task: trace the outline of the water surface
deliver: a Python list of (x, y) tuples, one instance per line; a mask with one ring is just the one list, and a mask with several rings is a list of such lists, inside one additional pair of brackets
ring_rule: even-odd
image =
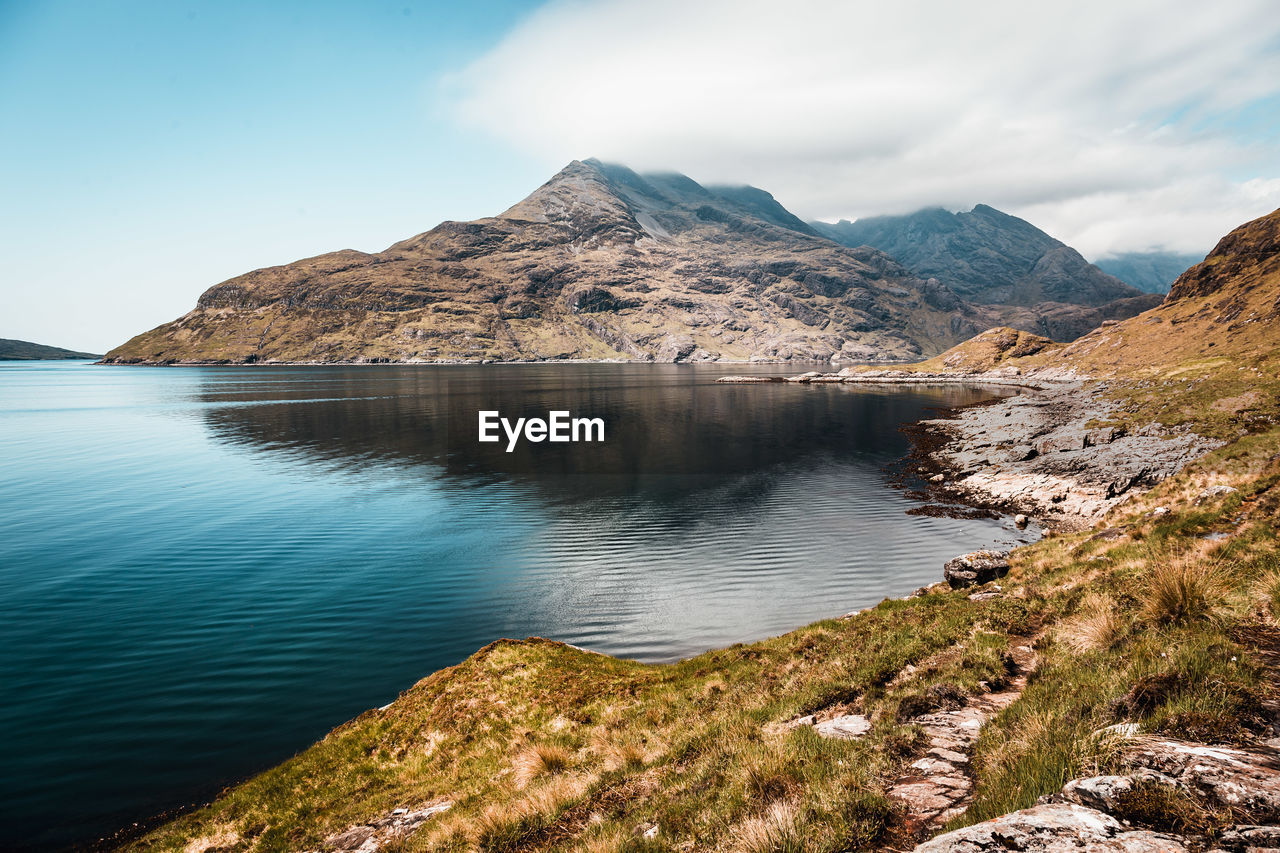
[[(38, 848), (82, 842), (163, 810), (196, 802), (308, 745), (331, 728), (499, 637), (545, 636), (643, 661), (668, 661), (710, 648), (760, 638), (895, 596), (939, 578), (942, 561), (961, 551), (1014, 540), (1008, 522), (908, 516), (915, 502), (890, 484), (885, 470), (909, 449), (899, 426), (992, 393), (958, 388), (714, 384), (724, 372), (791, 373), (796, 368), (647, 365), (553, 365), (308, 368), (111, 368), (49, 362), (0, 365), (0, 683), (4, 684), (0, 846)], [(479, 407), (520, 415), (562, 409), (607, 419), (603, 445), (524, 445), (515, 455), (474, 441)]]

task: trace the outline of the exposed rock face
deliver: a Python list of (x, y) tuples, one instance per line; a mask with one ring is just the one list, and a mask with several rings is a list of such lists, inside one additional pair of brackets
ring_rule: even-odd
[(865, 218), (855, 222), (811, 223), (816, 230), (847, 246), (871, 246), (892, 255), (920, 278), (935, 279), (970, 303), (1001, 306), (1002, 323), (1059, 340), (1073, 340), (1105, 320), (1131, 317), (1160, 303), (1160, 297), (1145, 294), (1088, 263), (1079, 253), (1029, 223), (983, 204), (969, 212), (955, 214), (937, 207), (908, 215)]
[(1093, 263), (1101, 270), (1144, 292), (1162, 294), (1168, 292), (1172, 283), (1185, 271), (1203, 260), (1201, 255), (1185, 254), (1161, 251), (1123, 253), (1107, 258), (1098, 259)]
[(950, 437), (934, 456), (954, 471), (944, 488), (967, 501), (1013, 508), (1068, 528), (1088, 526), (1131, 493), (1153, 486), (1221, 443), (1189, 432), (1163, 429), (1153, 425), (1129, 436), (1112, 427), (1092, 427), (1089, 422), (1106, 418), (1114, 404), (1104, 398), (1105, 386), (1087, 390), (1074, 383), (1056, 385), (1047, 383), (994, 404), (962, 410), (952, 419), (926, 422)]
[(917, 278), (881, 251), (841, 247), (818, 235), (761, 190), (748, 187), (712, 190), (675, 174), (641, 176), (623, 167), (576, 160), (534, 193), (499, 216), (470, 222), (450, 222), (373, 254), (346, 250), (242, 275), (206, 290), (194, 311), (112, 350), (106, 360), (119, 363), (547, 360), (567, 358), (678, 361), (726, 359), (909, 360), (937, 352), (991, 325), (984, 312), (964, 304), (943, 286)]
[(949, 559), (944, 566), (944, 578), (952, 588), (962, 588), (987, 583), (1004, 576), (1010, 568), (1008, 551), (980, 550)]

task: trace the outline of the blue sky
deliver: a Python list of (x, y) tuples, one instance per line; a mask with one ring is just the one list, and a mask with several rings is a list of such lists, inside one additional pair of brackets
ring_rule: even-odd
[(492, 45), (527, 12), (530, 3), (488, 0), (464, 4), (380, 3), (0, 2), (0, 110), (6, 128), (0, 141), (0, 247), (7, 262), (0, 288), (0, 335), (99, 351), (191, 309), (198, 294), (211, 284), (251, 269), (343, 247), (376, 250), (448, 219), (468, 219), (499, 212), (547, 178), (539, 163), (479, 130), (462, 128), (442, 113), (441, 77)]
[(833, 220), (940, 205), (963, 210), (981, 201), (1022, 216), (1094, 258), (1119, 251), (1158, 248), (1203, 252), (1233, 226), (1280, 207), (1280, 18), (1267, 0), (1212, 5), (1190, 0), (1082, 0), (1057, 6), (1004, 0), (959, 4), (945, 0), (791, 0), (786, 4), (747, 0), (566, 0), (454, 3), (0, 2), (0, 253), (0, 335), (100, 352), (191, 309), (205, 287), (243, 272), (343, 247), (374, 251), (442, 222), (496, 214), (528, 193), (571, 159), (596, 156), (642, 168), (679, 170), (701, 181), (762, 185), (801, 217)]

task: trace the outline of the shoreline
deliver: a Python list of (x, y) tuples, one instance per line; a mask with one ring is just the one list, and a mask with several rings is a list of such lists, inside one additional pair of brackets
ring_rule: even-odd
[(1095, 525), (1108, 511), (1164, 480), (1223, 443), (1191, 432), (1149, 423), (1130, 429), (1107, 423), (1118, 414), (1120, 405), (1104, 396), (1111, 384), (1076, 375), (1024, 373), (1014, 366), (980, 373), (944, 373), (881, 369), (802, 374), (789, 377), (728, 376), (715, 381), (728, 384), (768, 383), (886, 385), (956, 385), (1020, 388), (1018, 394), (945, 411), (941, 417), (923, 420), (906, 428), (926, 481), (924, 494), (937, 501), (963, 504), (979, 511), (1026, 515), (1042, 524), (1046, 533), (1081, 530)]

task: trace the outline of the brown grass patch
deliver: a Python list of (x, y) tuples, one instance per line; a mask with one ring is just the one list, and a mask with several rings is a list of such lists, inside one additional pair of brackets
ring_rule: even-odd
[(572, 762), (572, 754), (562, 747), (546, 744), (537, 744), (521, 752), (514, 761), (514, 778), (517, 785), (522, 788), (541, 776), (559, 773), (569, 768)]
[(1221, 560), (1194, 553), (1154, 559), (1148, 573), (1142, 613), (1146, 620), (1157, 625), (1174, 624), (1188, 624), (1212, 618), (1221, 610), (1228, 590), (1228, 574), (1226, 566)]
[(1112, 648), (1121, 640), (1127, 627), (1127, 621), (1120, 613), (1116, 602), (1106, 594), (1090, 593), (1084, 599), (1075, 616), (1060, 626), (1057, 632), (1058, 639), (1069, 648), (1080, 653)]

